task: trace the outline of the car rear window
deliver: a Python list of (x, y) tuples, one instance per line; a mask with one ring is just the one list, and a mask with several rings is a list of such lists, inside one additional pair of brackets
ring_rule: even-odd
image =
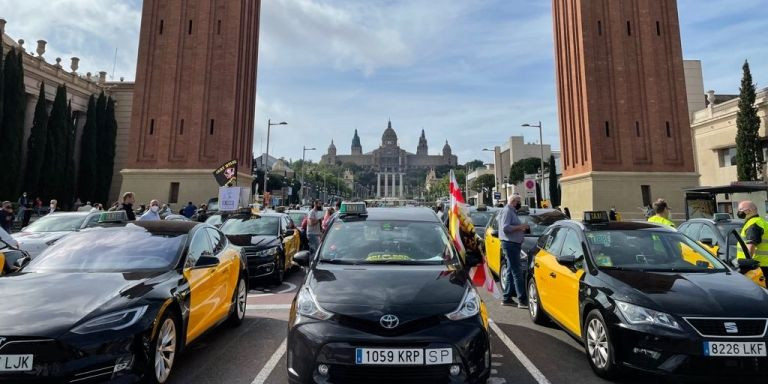
[(221, 228), (222, 232), (227, 235), (270, 235), (277, 236), (279, 224), (279, 217), (275, 216), (254, 216), (247, 218), (238, 217), (228, 219)]
[(472, 221), (474, 226), (479, 227), (486, 227), (490, 219), (494, 212), (484, 211), (470, 211), (470, 217)]

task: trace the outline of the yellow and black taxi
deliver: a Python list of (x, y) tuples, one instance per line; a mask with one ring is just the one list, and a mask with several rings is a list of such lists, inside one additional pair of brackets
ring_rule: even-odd
[(743, 375), (764, 379), (768, 373), (768, 358), (766, 352), (768, 317), (768, 291), (754, 284), (715, 257), (698, 243), (676, 231), (647, 223), (609, 222), (605, 212), (587, 212), (584, 222), (562, 221), (552, 225), (540, 239), (537, 252), (531, 257), (529, 277), (530, 316), (535, 323), (543, 323), (547, 317), (584, 343), (590, 365), (599, 376), (610, 378), (618, 375), (627, 367), (666, 375), (724, 377), (732, 380)]
[(429, 208), (366, 208), (364, 203), (345, 203), (331, 223), (319, 249), (314, 256), (303, 250), (296, 257), (297, 262), (308, 265), (307, 276), (294, 301), (290, 312), (287, 351), (287, 370), (290, 383), (485, 383), (490, 373), (489, 323), (485, 306), (472, 285), (467, 272), (445, 228)]
[(300, 235), (293, 222), (287, 214), (272, 212), (253, 212), (249, 209), (230, 215), (221, 227), (222, 231), (232, 243), (242, 248), (246, 257), (249, 275), (252, 280), (267, 280), (269, 284), (278, 285), (282, 284), (286, 272), (294, 267), (293, 258), (300, 247)]
[(247, 272), (240, 250), (230, 244), (218, 229), (200, 222), (134, 222), (123, 227), (89, 229), (68, 235), (46, 250), (19, 271), (0, 278), (0, 291), (3, 297), (0, 309), (0, 382), (19, 383), (51, 383), (134, 382), (164, 383), (168, 380), (179, 352), (205, 332), (224, 322), (239, 326), (245, 316), (247, 292)]
[(731, 219), (728, 215), (714, 219), (698, 218), (689, 220), (683, 223), (678, 227), (678, 231), (692, 239), (699, 242), (712, 250), (721, 260), (725, 259), (726, 250), (725, 247), (726, 243), (730, 243), (730, 256), (736, 256), (737, 242), (735, 239), (728, 239), (729, 234), (735, 230), (738, 234), (746, 221), (739, 219)]

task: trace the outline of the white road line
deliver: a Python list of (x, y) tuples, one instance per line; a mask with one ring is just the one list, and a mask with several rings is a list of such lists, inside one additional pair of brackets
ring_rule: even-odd
[(248, 304), (246, 310), (247, 311), (272, 310), (278, 310), (291, 309), (292, 305), (293, 304), (272, 304), (256, 305)]
[(274, 369), (278, 364), (282, 358), (286, 351), (287, 338), (282, 341), (282, 343), (261, 370), (251, 384), (264, 384)]
[(274, 295), (274, 293), (264, 293), (260, 294), (248, 294), (249, 299), (250, 298), (253, 298), (269, 296)]
[(290, 292), (296, 289), (297, 287), (296, 285), (289, 282), (284, 282), (284, 284), (288, 285), (288, 288), (281, 290), (276, 293), (279, 293), (277, 294)]
[(490, 324), (491, 329), (493, 330), (506, 346), (510, 350), (536, 381), (540, 384), (550, 384), (547, 378), (539, 370), (512, 341), (495, 323), (491, 321)]

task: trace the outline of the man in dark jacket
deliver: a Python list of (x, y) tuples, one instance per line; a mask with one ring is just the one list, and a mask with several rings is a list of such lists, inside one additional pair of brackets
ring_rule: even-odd
[(124, 210), (126, 213), (129, 221), (135, 221), (136, 219), (135, 213), (133, 209), (133, 205), (135, 201), (135, 195), (131, 192), (124, 192), (122, 199), (122, 204), (118, 208), (118, 210)]
[(9, 201), (5, 201), (0, 208), (0, 225), (6, 232), (11, 233), (11, 229), (13, 224), (14, 218), (14, 214), (11, 203)]

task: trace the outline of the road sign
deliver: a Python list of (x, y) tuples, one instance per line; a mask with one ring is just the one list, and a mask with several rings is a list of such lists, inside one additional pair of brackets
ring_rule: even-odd
[(494, 195), (494, 199), (496, 200), (500, 200), (501, 198), (501, 193), (499, 192), (495, 192)]
[(525, 197), (528, 198), (535, 198), (536, 196), (536, 183), (534, 179), (527, 179), (524, 181)]

